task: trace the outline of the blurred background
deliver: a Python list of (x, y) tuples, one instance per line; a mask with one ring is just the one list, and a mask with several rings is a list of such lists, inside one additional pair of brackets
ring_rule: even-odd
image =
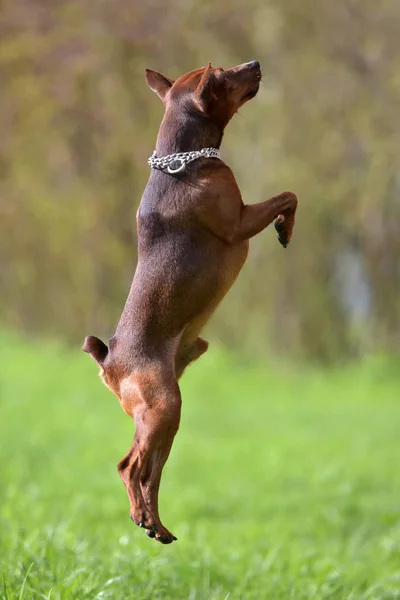
[(395, 0), (341, 0), (335, 2), (255, 0), (225, 2), (100, 0), (83, 2), (76, 0), (4, 0), (1, 6), (0, 43), (0, 208), (3, 234), (0, 239), (1, 297), (1, 323), (11, 329), (79, 344), (88, 332), (106, 339), (112, 335), (128, 291), (136, 260), (135, 213), (149, 174), (147, 159), (153, 150), (164, 106), (145, 84), (144, 68), (155, 68), (173, 79), (208, 62), (226, 68), (257, 58), (264, 72), (260, 95), (242, 109), (227, 129), (222, 148), (223, 157), (237, 175), (245, 203), (258, 202), (289, 188), (300, 200), (295, 236), (287, 252), (281, 249), (271, 228), (252, 240), (250, 257), (239, 279), (210, 324), (208, 336), (259, 360), (271, 354), (328, 363), (378, 353), (398, 352), (400, 341), (400, 118), (400, 49), (398, 41), (400, 14)]
[[(397, 0), (284, 0), (111, 0), (1, 0), (0, 5), (0, 527), (0, 600), (227, 600), (325, 600), (400, 600), (399, 350), (400, 346), (400, 8)], [(128, 520), (128, 501), (115, 466), (131, 445), (133, 425), (97, 376), (97, 365), (79, 350), (87, 333), (107, 340), (114, 332), (136, 267), (136, 211), (150, 172), (146, 160), (153, 152), (164, 105), (145, 84), (144, 68), (157, 69), (172, 79), (208, 63), (225, 68), (256, 59), (262, 64), (263, 80), (259, 94), (228, 124), (221, 155), (235, 172), (245, 203), (258, 202), (288, 189), (300, 197), (295, 232), (288, 250), (281, 249), (272, 227), (251, 240), (249, 261), (204, 333), (211, 350), (182, 378), (183, 404), (181, 427), (163, 475), (160, 493), (161, 518), (180, 540), (167, 548), (155, 544)]]

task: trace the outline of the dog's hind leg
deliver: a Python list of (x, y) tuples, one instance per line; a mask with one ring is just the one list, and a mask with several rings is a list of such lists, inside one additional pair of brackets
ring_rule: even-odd
[(203, 354), (207, 351), (209, 344), (207, 341), (200, 337), (198, 337), (194, 342), (189, 345), (183, 343), (178, 350), (177, 355), (175, 361), (175, 366), (176, 378), (179, 379), (183, 373), (187, 366), (196, 360)]
[(179, 427), (181, 404), (181, 398), (178, 385), (173, 373), (164, 371), (158, 366), (149, 371), (131, 376), (125, 381), (121, 395), (122, 405), (128, 414), (132, 414), (136, 428), (135, 441), (129, 454), (120, 462), (119, 471), (126, 488), (130, 502), (132, 519), (147, 530), (148, 535), (165, 544), (171, 543), (176, 538), (162, 525), (158, 510), (158, 493), (162, 470), (170, 452), (175, 435)]
[(157, 444), (157, 446), (150, 455), (145, 469), (143, 469), (140, 478), (141, 489), (146, 505), (155, 517), (153, 526), (146, 528), (146, 532), (149, 537), (154, 537), (159, 541), (166, 544), (178, 539), (168, 531), (162, 524), (159, 516), (158, 503), (158, 495), (162, 472), (164, 466), (169, 456), (175, 435), (174, 429), (167, 431), (163, 431), (162, 438)]
[(130, 517), (135, 523), (141, 527), (145, 527), (146, 523), (152, 522), (152, 516), (149, 512), (143, 499), (138, 481), (137, 475), (139, 456), (137, 438), (137, 433), (135, 436), (132, 447), (125, 457), (118, 463), (118, 471), (126, 489), (128, 495), (130, 506)]

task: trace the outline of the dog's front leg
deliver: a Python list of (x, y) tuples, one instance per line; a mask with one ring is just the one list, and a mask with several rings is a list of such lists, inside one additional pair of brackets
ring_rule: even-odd
[(298, 202), (296, 195), (291, 192), (284, 192), (276, 196), (271, 198), (261, 203), (250, 205), (245, 205), (230, 237), (231, 243), (238, 243), (254, 236), (267, 227), (271, 222), (275, 221), (275, 227), (277, 231), (279, 242), (286, 248), (291, 238), (294, 225), (296, 211)]

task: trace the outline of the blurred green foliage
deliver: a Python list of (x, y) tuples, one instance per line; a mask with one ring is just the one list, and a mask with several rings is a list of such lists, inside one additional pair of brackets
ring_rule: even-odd
[(211, 323), (211, 336), (251, 354), (265, 355), (269, 352), (328, 361), (379, 351), (396, 351), (400, 342), (400, 176), (400, 87), (399, 4), (393, 0), (338, 0), (334, 2), (258, 0), (234, 0), (230, 2), (107, 0), (101, 2), (66, 0), (50, 3), (39, 0), (2, 0), (0, 22), (1, 133), (0, 138), (0, 214), (3, 234), (0, 239), (1, 283), (0, 318), (4, 324), (31, 332), (64, 337), (75, 343), (88, 333), (111, 337), (126, 296), (135, 265), (135, 213), (148, 176), (147, 158), (152, 151), (164, 107), (144, 83), (144, 68), (155, 68), (174, 78), (211, 60), (214, 66), (229, 67), (255, 58), (261, 61), (264, 77), (259, 97), (244, 107), (228, 128), (223, 145), (223, 157), (235, 171), (246, 203), (256, 202), (288, 188), (298, 194), (300, 202), (295, 234), (289, 250), (281, 250), (271, 229), (254, 239), (244, 272)]
[(3, 333), (0, 358), (0, 600), (320, 600), (400, 600), (400, 471), (398, 467), (399, 371), (386, 361), (372, 360), (349, 368), (292, 370), (244, 367), (214, 347), (183, 376), (182, 387), (184, 400), (181, 425), (163, 475), (160, 499), (161, 517), (180, 540), (168, 547), (155, 543), (130, 521), (128, 500), (115, 465), (126, 452), (133, 438), (133, 427), (116, 400), (94, 374), (98, 368), (81, 353), (70, 352), (61, 346), (28, 342)]

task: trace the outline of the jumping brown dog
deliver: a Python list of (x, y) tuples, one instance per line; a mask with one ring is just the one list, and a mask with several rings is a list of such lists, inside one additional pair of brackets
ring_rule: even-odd
[[(83, 347), (98, 363), (103, 381), (119, 399), (124, 410), (134, 420), (136, 432), (131, 449), (118, 465), (118, 470), (128, 494), (132, 519), (152, 537), (166, 545), (176, 539), (161, 523), (158, 510), (158, 494), (162, 470), (167, 459), (180, 422), (181, 398), (178, 381), (185, 368), (207, 351), (208, 343), (198, 335), (237, 277), (247, 257), (249, 240), (274, 221), (280, 243), (285, 247), (291, 239), (297, 205), (297, 197), (288, 191), (256, 205), (244, 205), (232, 170), (216, 156), (226, 125), (241, 106), (257, 94), (262, 73), (257, 60), (226, 70), (209, 66), (191, 72), (174, 81), (155, 71), (146, 70), (146, 79), (149, 86), (163, 101), (166, 108), (159, 132), (150, 177), (137, 214), (138, 242), (138, 263), (129, 295), (115, 334), (109, 341), (109, 348), (95, 336), (86, 337)], [(215, 150), (200, 153), (194, 158), (192, 152), (211, 148)]]

